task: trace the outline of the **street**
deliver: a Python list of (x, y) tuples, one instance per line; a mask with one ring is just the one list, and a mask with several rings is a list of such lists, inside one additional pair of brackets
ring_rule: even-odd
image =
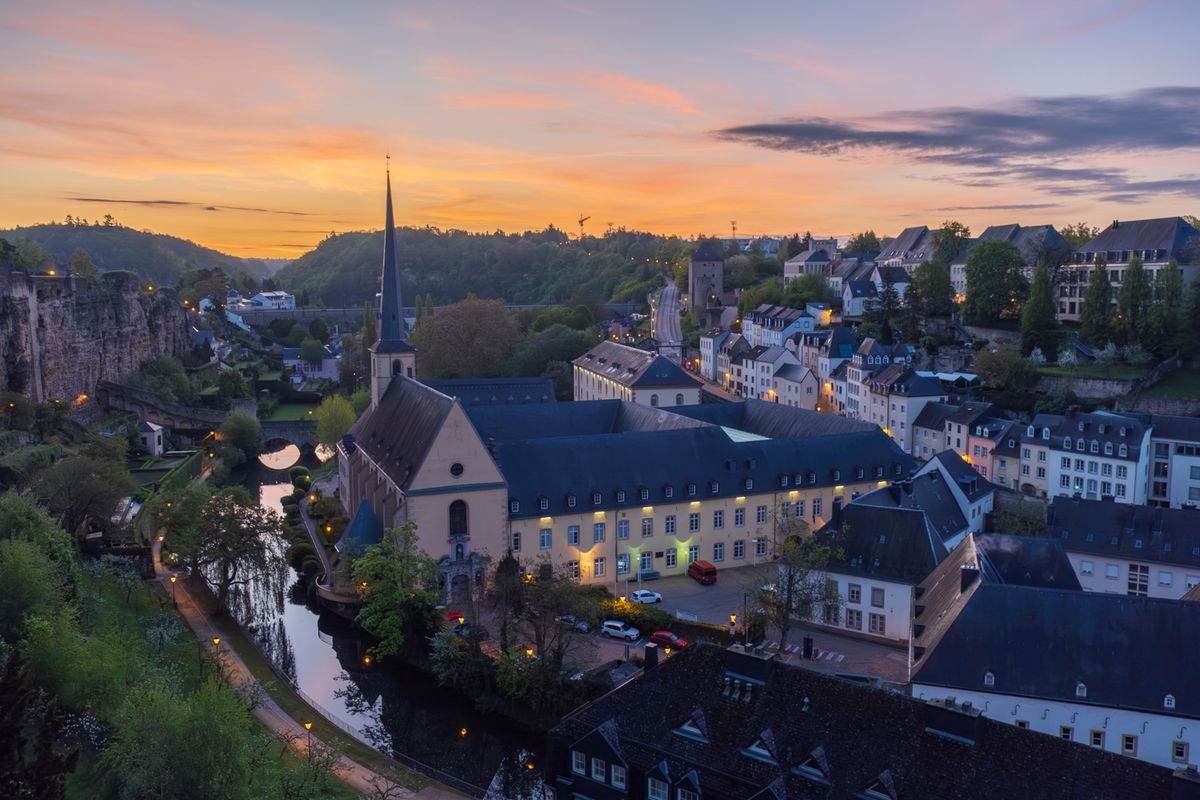
[(679, 291), (673, 282), (669, 282), (660, 292), (654, 314), (653, 336), (661, 345), (681, 345), (683, 338), (680, 322), (680, 302)]

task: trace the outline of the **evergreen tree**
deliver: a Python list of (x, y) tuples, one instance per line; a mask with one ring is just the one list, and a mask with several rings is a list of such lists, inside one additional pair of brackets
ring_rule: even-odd
[(1124, 342), (1137, 342), (1146, 334), (1149, 321), (1149, 312), (1153, 304), (1154, 294), (1153, 287), (1144, 269), (1141, 258), (1135, 255), (1130, 260), (1117, 295), (1118, 333)]
[(1053, 359), (1057, 347), (1058, 329), (1050, 272), (1044, 261), (1039, 261), (1034, 272), (1033, 280), (1027, 300), (1022, 310), (1021, 323), (1022, 348), (1026, 353), (1038, 348), (1043, 355)]
[(948, 268), (931, 261), (924, 261), (912, 271), (910, 286), (906, 292), (905, 301), (914, 307), (915, 312), (923, 317), (948, 315), (954, 307), (954, 292)]
[(430, 317), (434, 316), (434, 306), (431, 293), (427, 293), (425, 296), (425, 315)]
[(1200, 342), (1200, 280), (1196, 280), (1188, 286), (1185, 303), (1183, 309), (1183, 317), (1181, 326), (1182, 348), (1185, 352), (1194, 351), (1197, 342)]
[(1019, 250), (1009, 242), (992, 240), (979, 243), (971, 250), (965, 265), (967, 287), (966, 298), (963, 304), (963, 316), (969, 322), (976, 324), (986, 324), (994, 322), (1015, 309), (1023, 299), (1027, 288), (1023, 274), (1025, 261)]
[(361, 357), (364, 367), (368, 369), (371, 362), (371, 355), (370, 348), (373, 347), (378, 338), (375, 316), (375, 310), (372, 302), (368, 301), (364, 305), (363, 325), (360, 339)]
[(1181, 350), (1185, 345), (1184, 305), (1186, 300), (1181, 271), (1173, 258), (1168, 264), (1158, 272), (1154, 284), (1154, 303), (1150, 310), (1142, 346), (1159, 359)]
[(1084, 341), (1094, 346), (1101, 347), (1113, 337), (1113, 323), (1112, 294), (1106, 262), (1103, 256), (1098, 253), (1082, 303), (1080, 318), (1081, 325), (1080, 332)]

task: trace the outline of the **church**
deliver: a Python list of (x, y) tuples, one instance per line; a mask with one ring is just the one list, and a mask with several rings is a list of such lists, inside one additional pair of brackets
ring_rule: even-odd
[(479, 379), (423, 383), (416, 379), (418, 354), (406, 338), (389, 177), (381, 287), (379, 340), (372, 348), (371, 405), (338, 446), (340, 498), (352, 519), (342, 551), (378, 541), (384, 529), (415, 522), (418, 547), (436, 560), (447, 598), (462, 597), (489, 579), (489, 565), (511, 552), (530, 575), (545, 566), (565, 572), (583, 583), (605, 585), (620, 595), (630, 580), (684, 574), (691, 563), (703, 558), (721, 568), (761, 563), (775, 555), (782, 531), (820, 528), (854, 497), (909, 474), (915, 463), (873, 424), (763, 401), (657, 408), (617, 399), (555, 403), (529, 387), (539, 379)]

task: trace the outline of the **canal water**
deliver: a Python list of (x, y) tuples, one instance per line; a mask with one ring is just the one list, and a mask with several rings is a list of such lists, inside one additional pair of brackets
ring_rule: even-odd
[[(306, 604), (305, 592), (280, 552), (279, 567), (231, 598), (231, 610), (272, 661), (310, 703), (343, 727), (351, 729), (400, 760), (419, 762), (483, 790), (498, 772), (527, 776), (540, 771), (544, 737), (521, 730), (504, 717), (477, 712), (471, 700), (438, 685), (426, 672), (403, 666), (380, 669), (363, 663), (367, 645), (347, 621)], [(263, 506), (282, 513), (281, 499), (292, 491), (287, 469), (298, 463), (313, 468), (323, 459), (316, 455), (302, 459), (295, 445), (288, 445), (245, 467), (240, 482), (258, 497)]]

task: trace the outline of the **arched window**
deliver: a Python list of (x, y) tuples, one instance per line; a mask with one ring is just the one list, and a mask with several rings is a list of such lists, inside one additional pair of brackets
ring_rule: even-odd
[(650, 405), (653, 407), (657, 407), (659, 403), (659, 399), (657, 394), (652, 394), (650, 398)]
[(467, 504), (462, 500), (454, 500), (449, 507), (449, 535), (454, 536), (462, 535), (469, 536), (468, 509)]
[(675, 397), (675, 405), (680, 406), (684, 404), (684, 395), (681, 393), (677, 393)]
[(403, 374), (403, 365), (400, 359), (394, 359), (392, 362), (392, 375), (398, 375)]

